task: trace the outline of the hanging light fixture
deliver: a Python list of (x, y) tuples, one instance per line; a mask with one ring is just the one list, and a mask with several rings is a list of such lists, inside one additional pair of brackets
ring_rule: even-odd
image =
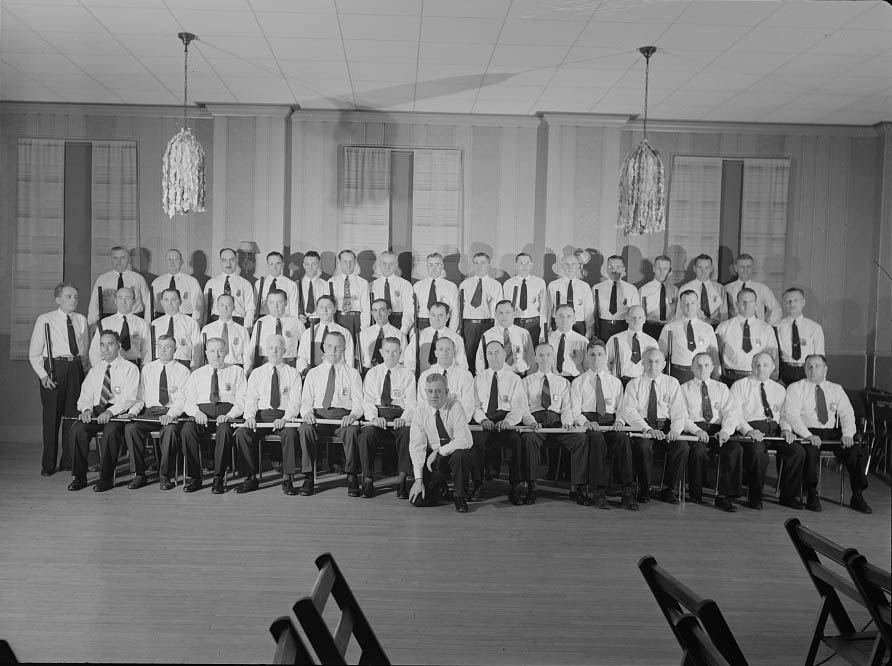
[(197, 38), (193, 33), (181, 32), (178, 37), (184, 45), (184, 74), (183, 125), (180, 130), (168, 143), (163, 157), (162, 172), (162, 205), (164, 210), (171, 218), (178, 214), (182, 215), (191, 212), (204, 212), (206, 181), (204, 150), (187, 125), (188, 61), (188, 49), (190, 42)]
[(649, 143), (647, 137), (647, 127), (649, 72), (650, 57), (658, 50), (653, 46), (645, 46), (638, 49), (646, 61), (643, 137), (642, 142), (628, 154), (622, 165), (619, 186), (619, 210), (617, 228), (622, 228), (624, 235), (638, 235), (663, 231), (665, 227), (665, 171), (660, 155)]

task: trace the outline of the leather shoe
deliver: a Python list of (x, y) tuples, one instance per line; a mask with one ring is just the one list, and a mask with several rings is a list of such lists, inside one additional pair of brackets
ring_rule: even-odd
[(212, 484), (212, 494), (224, 494), (225, 491), (224, 480), (222, 476), (214, 476)]
[(159, 487), (162, 490), (170, 490), (175, 488), (176, 484), (169, 479), (165, 477), (161, 477)]
[(93, 486), (93, 492), (105, 492), (113, 488), (113, 484), (109, 481), (101, 479)]
[(680, 502), (679, 501), (674, 490), (672, 488), (666, 487), (661, 490), (660, 495), (660, 500), (666, 503), (676, 505)]
[(398, 483), (397, 494), (396, 492), (397, 499), (404, 500), (409, 499), (409, 493), (407, 487), (407, 483), (405, 479)]
[(601, 488), (597, 488), (591, 503), (599, 509), (609, 509), (611, 508), (606, 497), (605, 489)]
[(302, 496), (312, 496), (314, 493), (314, 481), (310, 477), (305, 478), (299, 493)]
[(748, 500), (748, 507), (755, 510), (763, 510), (763, 502), (760, 500)]
[(99, 472), (101, 468), (99, 464), (92, 464), (88, 466), (88, 471), (91, 472)]
[(42, 469), (41, 472), (41, 476), (47, 477), (50, 476), (54, 474), (54, 470), (50, 470)]
[(467, 501), (463, 497), (455, 498), (455, 507), (457, 512), (462, 513), (467, 513), (469, 510)]
[(727, 512), (736, 512), (737, 509), (730, 498), (723, 496), (718, 496), (715, 500), (715, 506), (720, 509)]
[(521, 505), (523, 501), (518, 490), (518, 484), (514, 484), (509, 487), (508, 499), (511, 504), (516, 506)]
[(362, 488), (362, 497), (367, 498), (373, 498), (375, 495), (375, 490), (374, 486), (373, 481), (364, 481)]
[(58, 466), (58, 471), (71, 471), (72, 469), (71, 464), (69, 463), (63, 463)]
[(779, 505), (796, 510), (802, 510), (803, 506), (801, 502), (798, 498), (794, 497), (787, 498), (782, 496), (779, 500)]
[(243, 494), (257, 490), (259, 487), (259, 483), (256, 477), (251, 476), (245, 479), (235, 490), (236, 494)]
[(74, 478), (68, 486), (68, 491), (77, 491), (81, 490), (87, 486), (86, 479), (80, 478)]
[(640, 493), (639, 493), (637, 498), (637, 502), (641, 504), (648, 503), (650, 500), (650, 496), (649, 492), (642, 492)]
[(468, 498), (468, 501), (473, 502), (478, 502), (482, 501), (484, 491), (482, 483), (475, 483)]
[(703, 504), (704, 502), (702, 495), (691, 495), (689, 500), (693, 503), (698, 504)]
[(360, 497), (360, 491), (358, 482), (356, 479), (355, 475), (347, 475), (348, 497)]
[(853, 495), (850, 501), (850, 508), (859, 512), (866, 514), (872, 514), (872, 509), (866, 502), (860, 493), (857, 495)]
[(283, 480), (282, 485), (282, 490), (285, 495), (293, 496), (297, 495), (298, 491), (294, 488), (292, 478), (289, 476)]
[(638, 504), (635, 500), (634, 495), (631, 490), (627, 490), (623, 492), (621, 499), (621, 504), (625, 509), (635, 511), (639, 510)]
[(187, 493), (192, 493), (197, 491), (202, 488), (202, 480), (199, 478), (190, 478), (184, 485), (183, 491)]
[(821, 512), (822, 508), (820, 500), (816, 492), (810, 492), (807, 497), (806, 505), (806, 509), (815, 512)]
[(592, 501), (583, 486), (577, 486), (575, 493), (575, 500), (578, 505), (583, 506), (592, 506)]
[(533, 481), (528, 482), (527, 491), (523, 501), (525, 505), (530, 505), (535, 504), (537, 497), (536, 487)]
[(141, 474), (137, 474), (129, 484), (127, 489), (135, 490), (144, 487), (147, 483), (146, 476)]

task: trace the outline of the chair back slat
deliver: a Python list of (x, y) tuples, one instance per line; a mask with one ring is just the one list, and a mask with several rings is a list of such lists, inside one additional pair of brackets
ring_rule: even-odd
[(696, 617), (692, 615), (686, 615), (679, 619), (677, 626), (679, 632), (685, 642), (686, 647), (682, 662), (682, 666), (731, 666), (729, 662), (725, 659), (721, 652), (704, 631)]
[(336, 579), (335, 571), (330, 567), (324, 567), (320, 572), (315, 582), (311, 595), (314, 604), (320, 614), (324, 612), (325, 605), (330, 595)]
[(277, 664), (310, 665), (315, 663), (312, 658), (289, 617), (283, 616), (274, 621), (270, 627), (270, 632), (276, 642), (276, 649), (272, 663)]
[(338, 623), (335, 631), (334, 642), (338, 649), (342, 654), (346, 654), (347, 647), (354, 628), (353, 617), (349, 608), (344, 610)]
[(878, 631), (877, 641), (874, 646), (873, 657), (870, 664), (881, 664), (884, 653), (892, 656), (892, 604), (890, 604), (890, 595), (892, 595), (892, 574), (869, 563), (863, 555), (858, 554), (849, 558), (845, 564), (857, 589), (862, 593), (865, 604)]

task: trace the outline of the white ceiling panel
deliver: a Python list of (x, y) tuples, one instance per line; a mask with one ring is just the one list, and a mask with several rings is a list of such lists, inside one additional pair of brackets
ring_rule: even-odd
[(712, 52), (717, 55), (746, 34), (751, 28), (739, 26), (684, 25), (676, 23), (659, 36), (655, 43), (658, 48), (670, 49), (686, 49)]
[[(560, 68), (551, 81), (551, 86), (560, 87), (600, 88), (609, 87), (622, 80), (626, 73), (626, 70), (596, 70), (570, 69)], [(643, 77), (642, 79), (642, 92), (643, 90)]]
[(421, 39), (422, 43), (435, 42), (448, 44), (454, 49), (456, 44), (480, 44), (491, 45), (498, 37), (503, 24), (502, 19), (451, 17), (430, 17), (426, 15), (422, 20)]
[(493, 46), (488, 44), (461, 44), (460, 47), (451, 43), (434, 43), (422, 41), (418, 56), (421, 63), (468, 65), (486, 65), (489, 61), (493, 51)]
[(629, 2), (625, 0), (602, 0), (595, 15), (596, 20), (633, 23), (659, 23), (670, 24), (679, 19), (691, 3), (687, 1), (663, 0), (646, 0), (639, 2)]
[(549, 83), (553, 78), (558, 68), (553, 67), (541, 68), (526, 71), (511, 67), (495, 66), (491, 66), (484, 78), (484, 84), (500, 83), (504, 81), (510, 85), (514, 85), (537, 86), (541, 88)]
[(568, 68), (604, 69), (609, 70), (625, 70), (642, 58), (637, 49), (603, 48), (574, 46), (568, 54), (562, 66)]
[(885, 2), (867, 2), (870, 8), (860, 14), (851, 21), (843, 25), (847, 29), (864, 29), (892, 31), (892, 5)]
[(372, 60), (380, 62), (398, 63), (416, 62), (418, 46), (417, 41), (388, 41), (366, 40), (343, 40), (348, 60), (358, 62)]
[(552, 66), (562, 63), (568, 48), (561, 46), (533, 46), (505, 45), (499, 44), (495, 49), (492, 56), (491, 64), (508, 67), (529, 68), (543, 66)]
[(321, 61), (299, 60), (287, 60), (279, 59), (279, 65), (286, 76), (306, 80), (346, 80), (348, 76), (346, 60)]
[(340, 13), (339, 18), (342, 35), (345, 40), (385, 40), (389, 41), (412, 40), (418, 40), (420, 21), (420, 15), (384, 15), (346, 14)]
[(417, 0), (336, 0), (336, 6), (339, 13), (364, 13), (374, 15), (386, 15), (390, 14), (403, 15), (415, 15), (420, 13), (421, 9), (422, 3)]
[(499, 36), (499, 43), (504, 44), (566, 45), (574, 43), (585, 26), (585, 21), (551, 21), (531, 20), (519, 18), (512, 18), (506, 21)]
[(855, 55), (821, 56), (807, 56), (801, 55), (777, 69), (772, 75), (776, 77), (814, 77), (826, 80), (848, 72), (859, 66), (864, 61), (863, 57)]
[(593, 21), (582, 31), (576, 45), (604, 48), (635, 49), (644, 45), (655, 44), (660, 36), (666, 31), (668, 24), (664, 23), (629, 23)]
[(888, 34), (881, 31), (871, 30), (837, 30), (812, 46), (809, 52), (818, 55), (845, 55), (849, 54), (861, 55), (865, 58), (882, 53), (892, 46)]
[(424, 0), (424, 17), (438, 16), (474, 18), (504, 18), (512, 0)]
[(4, 9), (25, 24), (44, 32), (51, 31), (76, 32), (101, 32), (105, 29), (86, 9), (78, 5), (53, 5), (29, 4), (11, 6), (6, 5)]
[(355, 61), (350, 64), (350, 75), (353, 80), (409, 81), (415, 82), (417, 68), (414, 63), (392, 63), (369, 61)]
[(202, 38), (213, 38), (220, 42), (220, 37), (241, 36), (258, 36), (262, 34), (254, 14), (250, 11), (197, 10), (178, 8), (172, 10), (178, 23), (185, 30), (195, 34)]
[(737, 49), (754, 52), (799, 53), (813, 46), (825, 38), (826, 31), (818, 28), (800, 28), (792, 29), (787, 27), (759, 26), (740, 38), (733, 46)]
[(304, 13), (336, 13), (336, 9), (334, 0), (249, 0), (250, 6), (257, 12), (278, 11)]
[(337, 16), (333, 13), (305, 13), (283, 12), (256, 12), (256, 16), (262, 30), (267, 37), (277, 37), (298, 38), (302, 37), (319, 39), (340, 40), (340, 29)]
[(696, 2), (689, 3), (684, 12), (678, 18), (678, 23), (693, 25), (722, 25), (753, 26), (757, 25), (778, 9), (781, 3), (773, 0), (758, 2), (735, 0)]
[(179, 26), (170, 12), (164, 8), (129, 8), (106, 6), (94, 6), (89, 9), (90, 13), (109, 31), (122, 35), (137, 34), (152, 34), (167, 35), (176, 34), (179, 30)]
[[(309, 61), (322, 61), (327, 62), (344, 60), (344, 46), (340, 40), (309, 39), (305, 38), (296, 39), (270, 37), (269, 45), (278, 59), (296, 61), (304, 60)], [(269, 50), (264, 40), (262, 45), (268, 56)]]
[(872, 3), (866, 2), (839, 2), (829, 1), (809, 2), (805, 4), (800, 1), (791, 1), (783, 3), (771, 17), (769, 21), (772, 26), (779, 26), (799, 29), (804, 28), (834, 28), (845, 24), (855, 19), (869, 9)]

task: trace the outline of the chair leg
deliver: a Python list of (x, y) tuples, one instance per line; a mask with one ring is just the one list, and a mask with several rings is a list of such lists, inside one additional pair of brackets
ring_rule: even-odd
[(781, 477), (783, 470), (783, 457), (778, 461), (777, 470), (777, 475), (775, 491), (775, 496), (777, 499), (780, 495), (781, 481)]
[(721, 471), (721, 457), (718, 457), (717, 460), (716, 479), (714, 492), (714, 496), (718, 497), (719, 482)]

